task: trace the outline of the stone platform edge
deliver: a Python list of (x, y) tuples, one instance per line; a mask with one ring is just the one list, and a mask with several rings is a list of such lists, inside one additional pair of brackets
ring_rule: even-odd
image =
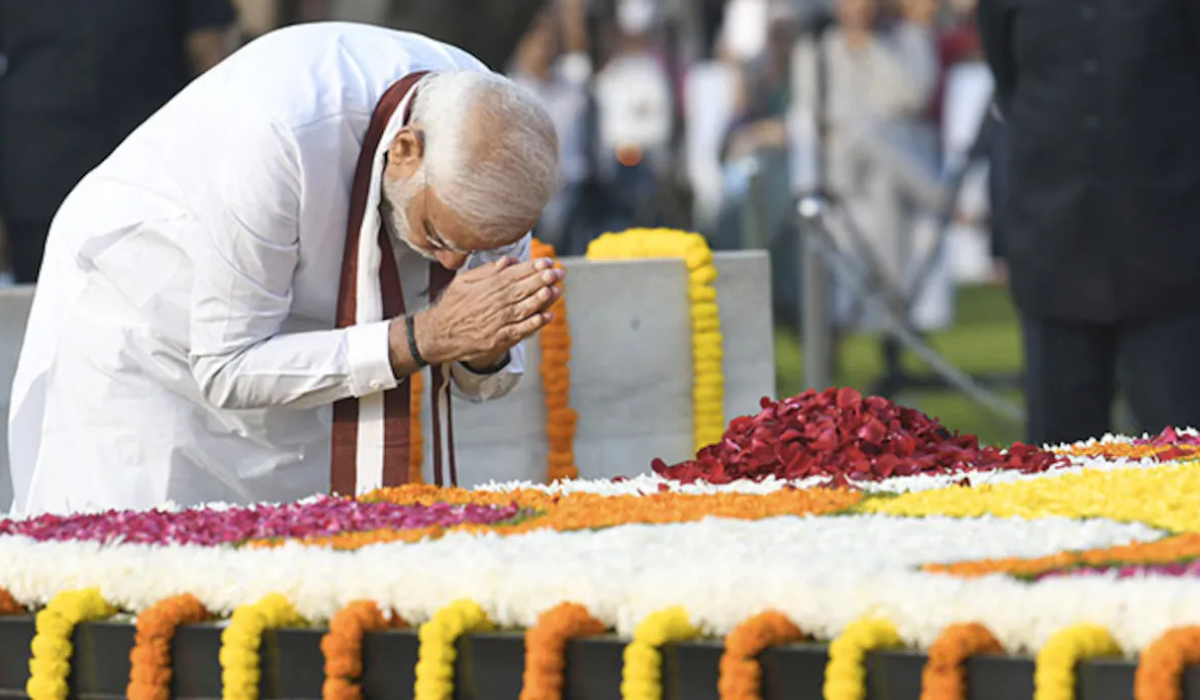
[[(75, 628), (70, 695), (77, 700), (106, 700), (125, 697), (135, 630), (131, 623), (85, 623)], [(459, 640), (455, 677), (455, 700), (518, 700), (522, 685), (525, 648), (521, 632), (470, 635)], [(263, 636), (261, 699), (321, 699), (325, 662), (319, 645), (325, 629), (308, 628), (271, 631)], [(569, 642), (563, 700), (619, 700), (624, 647), (629, 642), (611, 635)], [(415, 629), (367, 634), (363, 647), (364, 659), (363, 693), (365, 698), (412, 698), (419, 643)], [(221, 698), (221, 625), (180, 627), (174, 640), (172, 697), (188, 700)], [(829, 646), (821, 644), (798, 644), (771, 649), (762, 654), (764, 700), (821, 700)], [(668, 645), (663, 648), (664, 700), (718, 700), (718, 670), (723, 648), (719, 640)], [(1034, 660), (1026, 656), (979, 656), (965, 663), (969, 700), (1016, 700), (1034, 695)], [(911, 651), (882, 651), (867, 655), (867, 700), (919, 700), (926, 655)], [(26, 698), (30, 649), (35, 630), (34, 618), (27, 616), (0, 617), (0, 698)], [(1077, 700), (1126, 700), (1132, 697), (1136, 662), (1124, 659), (1101, 659), (1082, 662), (1077, 668), (1076, 695)], [(1184, 676), (1184, 699), (1200, 700), (1200, 666), (1189, 666)]]

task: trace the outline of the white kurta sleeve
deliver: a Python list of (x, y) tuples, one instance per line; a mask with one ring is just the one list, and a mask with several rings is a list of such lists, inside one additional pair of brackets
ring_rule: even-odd
[[(453, 379), (452, 390), (455, 395), (466, 400), (477, 403), (504, 396), (516, 386), (525, 368), (525, 354), (522, 342), (510, 349), (508, 361), (499, 371), (488, 373), (477, 373), (461, 363), (452, 363), (450, 372)], [(475, 253), (469, 259), (466, 265), (467, 270), (495, 261), (505, 256), (510, 256), (522, 261), (530, 260), (531, 235), (527, 234), (523, 238), (511, 245), (494, 250)]]
[[(284, 323), (291, 313), (293, 276), (300, 259), (299, 222), (301, 195), (298, 149), (289, 130), (267, 119), (244, 118), (233, 120), (222, 151), (200, 167), (206, 169), (211, 191), (199, 194), (203, 201), (198, 259), (191, 306), (189, 359), (192, 373), (204, 397), (216, 407), (233, 410), (278, 407), (308, 408), (389, 389), (398, 384), (390, 365), (387, 321), (343, 329), (295, 333), (283, 333)], [(327, 234), (340, 237), (344, 232), (331, 230)]]

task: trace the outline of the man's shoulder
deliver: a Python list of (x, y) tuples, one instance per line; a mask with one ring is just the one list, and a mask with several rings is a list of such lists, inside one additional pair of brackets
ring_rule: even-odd
[(413, 64), (414, 69), (443, 69), (488, 70), (485, 65), (465, 50), (421, 34), (372, 25), (346, 22), (312, 22), (277, 29), (253, 41), (238, 53), (246, 53), (246, 59), (276, 61), (289, 58), (302, 62), (321, 64), (323, 56), (334, 53), (369, 73), (382, 72), (393, 76), (398, 69), (412, 69), (406, 64)]
[(369, 25), (338, 22), (319, 22), (293, 26), (271, 32), (249, 44), (229, 59), (232, 68), (245, 66), (237, 80), (257, 82), (254, 88), (260, 105), (288, 127), (300, 128), (343, 115), (369, 114), (386, 89), (409, 72), (434, 70), (487, 70), (486, 66), (462, 49), (418, 34)]

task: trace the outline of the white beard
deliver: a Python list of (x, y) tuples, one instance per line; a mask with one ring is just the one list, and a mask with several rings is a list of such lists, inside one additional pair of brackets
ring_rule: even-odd
[(385, 173), (382, 179), (382, 194), (380, 208), (381, 217), (395, 247), (401, 244), (430, 261), (438, 261), (433, 253), (414, 244), (411, 230), (406, 213), (412, 200), (420, 190), (416, 183), (424, 181), (423, 168), (405, 180), (401, 181), (390, 178)]

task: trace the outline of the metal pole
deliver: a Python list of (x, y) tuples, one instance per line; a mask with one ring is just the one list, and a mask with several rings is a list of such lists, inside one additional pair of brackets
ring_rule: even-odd
[(806, 388), (821, 390), (833, 385), (834, 377), (833, 343), (834, 327), (828, 295), (829, 287), (828, 271), (815, 237), (814, 226), (820, 226), (819, 219), (826, 204), (819, 195), (810, 195), (801, 199), (798, 206), (801, 224), (799, 232), (800, 240), (797, 247), (800, 257), (799, 268), (802, 272), (802, 316), (801, 320), (804, 376)]
[(754, 156), (748, 156), (736, 165), (745, 173), (747, 180), (745, 203), (743, 210), (741, 248), (745, 249), (756, 250), (767, 248), (767, 238), (763, 196), (761, 190), (761, 173), (762, 169), (758, 158)]
[(800, 198), (798, 205), (800, 241), (797, 250), (801, 258), (799, 268), (802, 274), (802, 296), (801, 343), (803, 350), (803, 368), (806, 387), (819, 391), (832, 386), (834, 381), (834, 329), (829, 296), (829, 279), (828, 268), (815, 240), (816, 232), (814, 228), (822, 225), (828, 203), (826, 199), (828, 155), (827, 151), (829, 122), (827, 107), (828, 89), (828, 68), (823, 41), (825, 25), (815, 21), (810, 28), (815, 60), (815, 103), (813, 107), (816, 137), (816, 183), (811, 193)]

